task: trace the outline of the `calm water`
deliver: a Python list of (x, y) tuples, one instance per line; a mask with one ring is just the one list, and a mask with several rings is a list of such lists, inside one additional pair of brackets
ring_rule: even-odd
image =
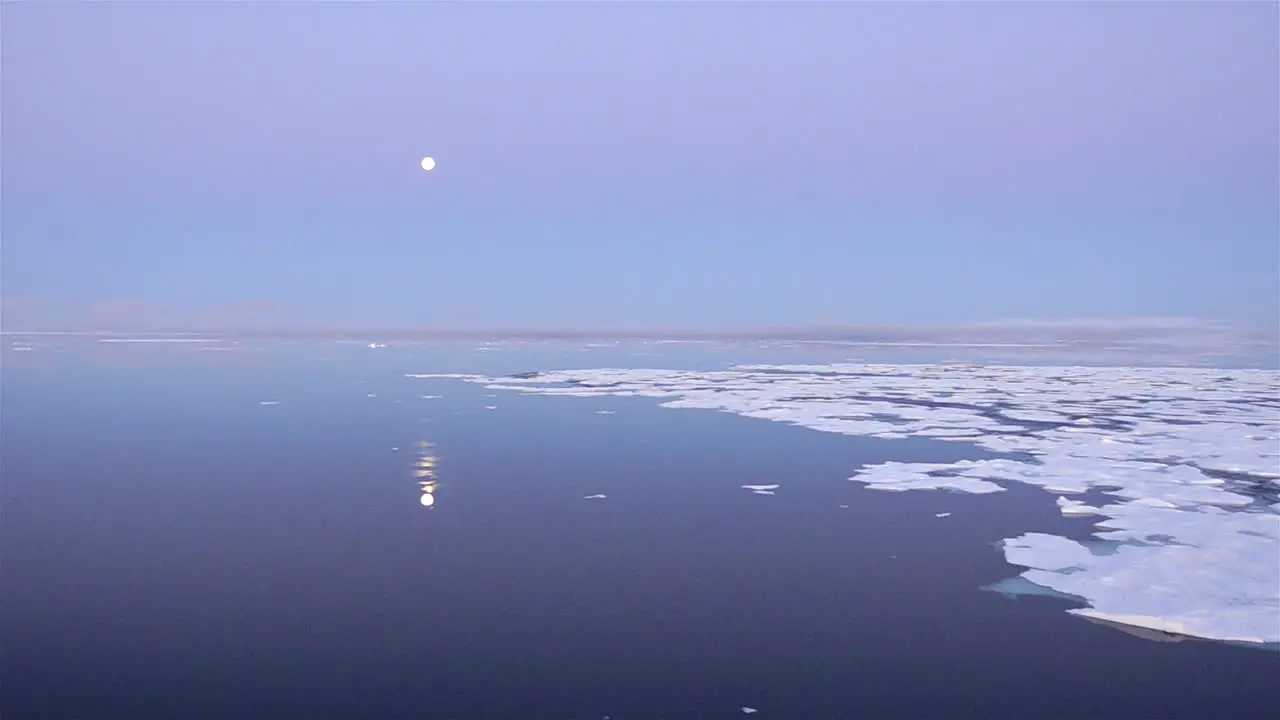
[[(845, 480), (861, 463), (985, 457), (965, 444), (843, 437), (713, 412), (660, 409), (653, 399), (526, 397), (456, 382), (405, 379), (404, 372), (504, 372), (573, 366), (704, 366), (792, 359), (687, 347), (644, 358), (613, 349), (547, 350), (379, 349), (317, 344), (223, 353), (180, 348), (51, 348), (3, 358), (4, 720), (31, 718), (729, 718), (755, 707), (760, 718), (1280, 718), (1280, 655), (1203, 643), (1157, 644), (1072, 618), (1052, 599), (1009, 600), (976, 588), (1014, 574), (992, 543), (1031, 530), (1084, 536), (1090, 523), (1061, 517), (1051, 495), (1027, 487), (988, 497), (930, 492), (895, 494), (868, 490)], [(418, 441), (433, 443), (440, 483), (434, 508), (422, 507), (413, 468)], [(781, 484), (776, 496), (751, 495), (741, 484)]]

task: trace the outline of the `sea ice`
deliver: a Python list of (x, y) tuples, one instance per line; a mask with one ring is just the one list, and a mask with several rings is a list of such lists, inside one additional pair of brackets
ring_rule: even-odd
[(1081, 501), (1072, 500), (1068, 498), (1060, 496), (1057, 500), (1061, 513), (1065, 516), (1090, 515), (1098, 514), (1100, 510)]
[[(1005, 559), (1027, 571), (991, 589), (1023, 595), (1029, 587), (1088, 606), (1069, 611), (1096, 621), (1141, 628), (1158, 633), (1266, 645), (1280, 643), (1280, 402), (1280, 372), (1194, 368), (1123, 368), (844, 364), (824, 365), (747, 365), (713, 372), (643, 369), (568, 370), (501, 378), (456, 374), (410, 375), (482, 383), (489, 389), (584, 397), (631, 396), (660, 398), (664, 407), (709, 409), (840, 434), (962, 442), (1013, 457), (942, 464), (887, 462), (859, 469), (851, 479), (871, 489), (898, 491), (936, 489), (980, 494), (1001, 492), (1010, 481), (1035, 486), (1059, 496), (1056, 501), (1063, 515), (1096, 516), (1095, 545), (1034, 532), (1004, 542)], [(1061, 496), (1091, 492), (1111, 498), (1098, 507)], [(743, 486), (752, 492), (771, 493), (776, 486)]]

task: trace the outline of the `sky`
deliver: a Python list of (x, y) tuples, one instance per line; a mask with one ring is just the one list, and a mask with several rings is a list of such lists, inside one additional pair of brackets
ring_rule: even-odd
[[(445, 3), (373, 2), (3, 3), (0, 12), (0, 318), (8, 329), (108, 329), (131, 326), (724, 328), (769, 325), (932, 325), (1018, 319), (1177, 317), (1272, 328), (1280, 324), (1280, 4), (1264, 2), (777, 3), (651, 2)], [(429, 174), (418, 166), (427, 154), (439, 163)]]

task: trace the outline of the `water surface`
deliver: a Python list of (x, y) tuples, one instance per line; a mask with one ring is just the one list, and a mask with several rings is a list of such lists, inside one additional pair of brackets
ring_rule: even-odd
[[(299, 344), (263, 348), (249, 361), (216, 361), (191, 349), (62, 353), (55, 361), (14, 363), (4, 371), (5, 718), (209, 717), (672, 718), (739, 717), (745, 705), (764, 718), (1263, 717), (1280, 715), (1280, 655), (1199, 642), (1153, 643), (1070, 617), (1054, 598), (1011, 600), (976, 588), (1016, 574), (992, 543), (1030, 530), (1085, 537), (1089, 519), (1061, 517), (1052, 495), (1019, 485), (995, 496), (877, 492), (845, 480), (860, 465), (885, 461), (942, 462), (991, 456), (962, 443), (846, 437), (713, 412), (661, 409), (651, 398), (531, 398), (452, 381), (404, 379), (404, 372), (461, 370), (487, 373), (574, 366), (697, 366), (767, 361), (749, 353), (671, 350), (640, 363), (619, 350), (399, 348)], [(419, 441), (437, 458), (436, 506), (424, 508), (413, 471)], [(777, 483), (775, 496), (754, 495), (740, 485)]]

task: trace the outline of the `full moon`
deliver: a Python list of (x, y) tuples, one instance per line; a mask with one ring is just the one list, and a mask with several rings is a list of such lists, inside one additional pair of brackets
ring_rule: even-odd
[(421, 168), (425, 171), (431, 171), (436, 165), (436, 161), (431, 157), (425, 157), (420, 161)]

